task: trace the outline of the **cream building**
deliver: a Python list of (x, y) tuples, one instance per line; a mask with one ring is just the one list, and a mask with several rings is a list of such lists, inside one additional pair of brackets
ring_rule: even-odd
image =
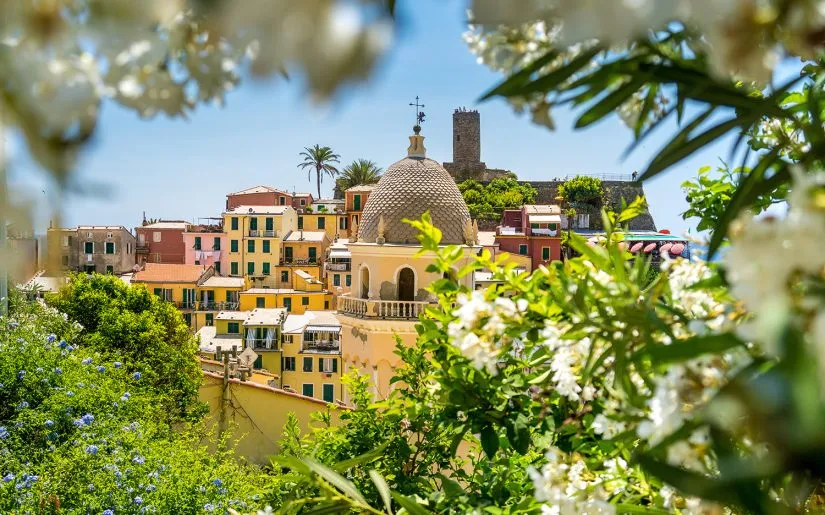
[[(429, 212), (433, 222), (443, 233), (442, 245), (461, 245), (465, 255), (458, 267), (468, 263), (481, 249), (466, 205), (454, 181), (440, 163), (427, 157), (419, 127), (415, 126), (415, 135), (411, 136), (407, 157), (391, 165), (368, 197), (359, 226), (350, 228), (354, 234), (347, 244), (351, 259), (352, 291), (337, 297), (338, 317), (342, 326), (342, 356), (346, 371), (356, 369), (372, 378), (377, 399), (385, 397), (389, 392), (391, 378), (400, 358), (394, 353), (396, 336), (407, 346), (415, 345), (416, 335), (415, 326), (419, 316), (435, 298), (425, 289), (441, 276), (425, 270), (435, 259), (430, 255), (417, 255), (421, 249), (416, 230), (402, 220), (420, 218), (424, 212)], [(461, 279), (471, 289), (472, 277), (468, 276)]]

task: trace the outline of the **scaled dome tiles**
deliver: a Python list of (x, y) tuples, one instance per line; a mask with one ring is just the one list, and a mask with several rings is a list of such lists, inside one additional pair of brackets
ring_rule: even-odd
[(464, 228), (471, 217), (466, 204), (454, 181), (446, 170), (436, 161), (426, 158), (408, 157), (397, 162), (389, 167), (369, 197), (364, 209), (359, 230), (359, 241), (374, 243), (378, 235), (379, 218), (383, 216), (385, 229), (384, 236), (387, 243), (408, 244), (418, 243), (416, 230), (408, 224), (403, 222), (404, 219), (419, 219), (425, 211), (429, 211), (434, 225), (443, 232), (442, 244), (464, 244)]

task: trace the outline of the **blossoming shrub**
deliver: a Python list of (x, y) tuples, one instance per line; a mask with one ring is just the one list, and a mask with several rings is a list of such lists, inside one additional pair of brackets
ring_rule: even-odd
[(178, 427), (172, 432), (157, 391), (146, 383), (146, 374), (107, 355), (75, 345), (80, 328), (55, 310), (16, 298), (12, 303), (12, 315), (0, 319), (0, 513), (183, 513), (222, 512), (229, 507), (244, 509), (257, 506), (255, 497), (262, 482), (259, 472), (238, 465), (229, 454), (209, 451), (197, 430)]

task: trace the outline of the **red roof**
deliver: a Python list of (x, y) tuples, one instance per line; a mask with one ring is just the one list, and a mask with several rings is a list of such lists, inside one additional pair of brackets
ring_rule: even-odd
[(171, 264), (153, 263), (146, 263), (144, 269), (135, 273), (131, 282), (154, 283), (194, 283), (198, 281), (206, 269), (203, 265)]

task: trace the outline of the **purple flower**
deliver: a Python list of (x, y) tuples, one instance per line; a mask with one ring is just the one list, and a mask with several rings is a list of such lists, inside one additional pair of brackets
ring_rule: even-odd
[(129, 392), (125, 392), (121, 397), (120, 400), (125, 401), (129, 400), (131, 395)]
[(15, 478), (14, 474), (10, 473), (8, 473), (3, 477), (3, 481), (8, 483), (9, 482), (13, 481)]
[(41, 373), (43, 372), (43, 368), (41, 367), (37, 367), (36, 370), (36, 372)]
[(133, 500), (134, 503), (138, 505), (140, 505), (144, 502), (143, 501), (142, 497), (138, 496), (136, 496)]
[(48, 334), (47, 341), (49, 343), (53, 343), (56, 339), (56, 335), (52, 334), (50, 334), (49, 336)]
[(101, 373), (105, 372), (105, 367), (101, 365), (100, 365), (96, 367), (96, 370)]
[(156, 486), (151, 484), (147, 486), (146, 489), (147, 492), (152, 492), (156, 490)]
[(132, 460), (133, 463), (141, 465), (141, 464), (145, 463), (145, 458), (139, 455), (136, 455)]
[(58, 367), (57, 367), (53, 369), (54, 373), (58, 375), (62, 374), (62, 368)]
[(86, 450), (87, 453), (94, 455), (96, 455), (98, 451), (98, 447), (94, 445), (88, 445), (85, 450)]
[(139, 380), (141, 377), (141, 373), (139, 372), (135, 372), (132, 377), (134, 378), (132, 379)]
[(121, 368), (122, 364), (121, 362), (117, 361), (114, 362), (114, 367), (117, 368)]
[(93, 484), (89, 484), (87, 487), (87, 491), (92, 492), (95, 490), (95, 486)]
[(68, 345), (66, 341), (65, 340), (61, 340), (59, 343), (59, 348), (63, 349), (67, 348)]
[(110, 509), (107, 509), (102, 512), (102, 515), (114, 515), (114, 511)]
[(223, 484), (222, 480), (218, 478), (217, 478), (212, 481), (212, 483), (217, 487), (221, 487)]
[(19, 323), (17, 322), (11, 322), (10, 321), (9, 326), (11, 329), (15, 329), (19, 327)]
[(22, 380), (25, 376), (26, 375), (26, 371), (24, 370), (20, 370), (19, 372), (18, 370), (17, 376), (18, 380)]
[(215, 506), (213, 504), (209, 503), (206, 503), (208, 504), (203, 505), (203, 510), (206, 512), (212, 512), (215, 510)]
[(0, 426), (0, 440), (4, 440), (8, 438), (9, 434), (8, 429), (4, 426)]
[(78, 428), (80, 428), (84, 426), (85, 425), (83, 421), (79, 419), (75, 419), (74, 421), (73, 419), (73, 425)]
[(89, 357), (84, 359), (81, 361), (82, 364), (87, 365), (91, 364), (93, 360), (91, 359), (93, 358)]
[(25, 409), (29, 407), (29, 403), (26, 401), (21, 401), (18, 405), (18, 409)]
[(51, 420), (46, 420), (44, 423), (46, 427), (52, 427), (54, 424), (55, 423)]
[(72, 397), (74, 396), (74, 392), (72, 391), (67, 391), (66, 394), (68, 397)]
[(92, 415), (88, 413), (81, 417), (81, 421), (86, 425), (89, 425), (93, 423), (95, 419), (93, 415)]

